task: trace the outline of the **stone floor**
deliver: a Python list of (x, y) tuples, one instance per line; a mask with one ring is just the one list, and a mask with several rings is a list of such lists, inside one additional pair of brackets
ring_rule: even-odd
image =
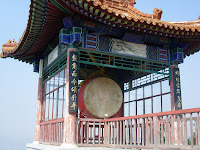
[[(27, 146), (27, 150), (123, 150), (121, 149), (126, 150), (130, 150), (130, 149), (124, 148), (114, 148), (98, 147), (78, 147), (74, 145), (69, 145), (67, 144), (59, 146), (48, 145), (40, 144), (37, 142), (32, 142), (34, 143), (30, 143), (25, 146)], [(190, 149), (192, 148), (169, 148), (161, 147), (163, 148), (155, 149), (156, 150), (200, 150), (200, 148), (196, 148)], [(131, 149), (132, 150), (149, 150), (147, 149), (141, 149), (131, 148)]]
[[(114, 148), (98, 147), (78, 147), (71, 145), (65, 145), (59, 146), (47, 145), (41, 144), (34, 142), (32, 143), (30, 143), (26, 145), (27, 149), (28, 150), (123, 150), (121, 149), (125, 150), (122, 148)], [(137, 149), (131, 149), (134, 150), (139, 150)]]

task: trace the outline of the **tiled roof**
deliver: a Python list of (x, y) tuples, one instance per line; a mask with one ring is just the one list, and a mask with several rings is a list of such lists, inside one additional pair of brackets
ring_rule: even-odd
[(23, 34), (18, 43), (13, 44), (14, 43), (7, 43), (3, 44), (2, 48), (2, 52), (0, 56), (1, 57), (3, 58), (8, 57), (14, 57), (20, 60), (32, 63), (32, 58), (37, 57), (36, 55), (45, 48), (49, 41), (51, 41), (56, 34), (58, 34), (59, 30), (63, 27), (62, 20), (64, 16), (64, 13), (60, 10), (53, 4), (50, 2), (47, 3), (46, 0), (31, 0), (31, 2), (29, 14), (29, 18), (26, 29), (25, 30)]
[[(31, 0), (29, 15), (29, 19), (25, 30), (20, 41), (16, 44), (10, 43), (3, 45), (2, 52), (0, 57), (14, 57), (18, 59), (24, 60), (31, 63), (33, 57), (37, 57), (37, 56), (48, 44), (58, 33), (63, 26), (62, 19), (66, 16), (72, 15), (76, 13), (85, 18), (89, 18), (94, 21), (102, 23), (118, 28), (124, 28), (128, 30), (133, 30), (138, 32), (142, 32), (148, 34), (154, 34), (160, 36), (179, 38), (184, 40), (190, 45), (186, 51), (185, 50), (185, 55), (189, 55), (199, 50), (200, 28), (200, 19), (193, 21), (177, 22), (161, 21), (163, 11), (156, 8), (152, 10), (152, 14), (147, 14), (140, 11), (135, 8), (135, 0), (52, 0), (48, 1), (44, 0)], [(191, 47), (190, 42), (192, 45)]]
[[(8, 53), (9, 54), (14, 52), (18, 45), (18, 43), (14, 43), (14, 41), (12, 44), (10, 40), (10, 42), (3, 44), (2, 49), (2, 50), (4, 53)], [(2, 56), (3, 58), (3, 54), (1, 54)]]
[[(142, 12), (138, 10), (134, 7), (134, 0), (81, 0), (81, 2), (77, 3), (77, 0), (71, 0), (71, 2), (65, 0), (68, 6), (72, 7), (76, 8), (74, 11), (81, 10), (82, 10), (82, 14), (84, 14), (83, 10), (89, 13), (85, 13), (86, 16), (92, 15), (97, 17), (97, 19), (102, 19), (108, 23), (115, 24), (116, 24), (116, 27), (119, 26), (123, 25), (125, 27), (140, 29), (140, 32), (149, 32), (153, 34), (159, 34), (162, 36), (163, 34), (167, 34), (167, 36), (172, 37), (179, 37), (179, 35), (183, 36), (186, 38), (191, 38), (190, 36), (199, 38), (200, 33), (200, 21), (199, 19), (195, 21), (185, 22), (180, 23), (178, 22), (162, 21), (160, 20), (163, 12), (162, 10), (155, 8), (153, 9), (152, 14), (147, 14)], [(96, 13), (97, 11), (98, 9), (98, 13)], [(80, 8), (78, 9), (76, 7)], [(110, 15), (110, 17), (107, 16)]]

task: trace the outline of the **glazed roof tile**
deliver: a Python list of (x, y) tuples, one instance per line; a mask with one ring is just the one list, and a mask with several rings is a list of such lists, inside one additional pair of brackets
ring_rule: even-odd
[(162, 10), (155, 8), (153, 10), (153, 14), (150, 14), (144, 13), (135, 8), (134, 7), (135, 1), (131, 0), (85, 0), (88, 2), (92, 2), (94, 6), (99, 7), (104, 10), (107, 10), (109, 14), (110, 13), (113, 13), (117, 17), (125, 18), (130, 21), (135, 22), (139, 22), (144, 23), (151, 24), (155, 26), (157, 25), (160, 27), (184, 31), (189, 31), (191, 30), (193, 32), (197, 31), (200, 32), (200, 21), (199, 19), (195, 21), (188, 21), (178, 22), (162, 21), (160, 20), (163, 12), (162, 11)]
[[(155, 34), (161, 36), (171, 37), (183, 39), (183, 41), (194, 44), (185, 51), (185, 55), (189, 55), (199, 50), (200, 44), (199, 45), (200, 33), (200, 18), (194, 21), (183, 21), (179, 22), (161, 21), (163, 11), (159, 9), (155, 8), (152, 14), (147, 14), (138, 10), (134, 6), (136, 2), (133, 0), (69, 0), (71, 1), (63, 0), (51, 0), (47, 2), (46, 0), (31, 0), (29, 15), (29, 19), (25, 30), (20, 41), (16, 44), (9, 43), (3, 45), (2, 52), (0, 57), (14, 57), (20, 59), (24, 59), (28, 62), (32, 62), (30, 55), (31, 56), (36, 57), (37, 53), (41, 52), (55, 36), (63, 26), (62, 21), (63, 17), (68, 15), (68, 11), (72, 16), (75, 12), (85, 17), (93, 16), (93, 21), (97, 21), (101, 18), (107, 24), (128, 29), (135, 29), (139, 32), (144, 32), (147, 34)], [(193, 39), (195, 40), (188, 40)]]

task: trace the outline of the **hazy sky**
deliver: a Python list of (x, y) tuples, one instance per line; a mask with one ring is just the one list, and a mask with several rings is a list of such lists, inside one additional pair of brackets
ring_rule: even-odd
[[(25, 143), (34, 141), (35, 120), (36, 110), (38, 74), (33, 72), (32, 65), (20, 62), (18, 60), (8, 59), (0, 59), (0, 116), (1, 120), (0, 127), (0, 150), (25, 150)], [(7, 42), (8, 39), (15, 39), (18, 43), (18, 40), (22, 35), (28, 20), (30, 1), (24, 0), (10, 1), (0, 0), (0, 45)], [(153, 8), (157, 7), (163, 10), (162, 20), (178, 21), (191, 20), (196, 20), (200, 14), (200, 0), (165, 0), (136, 0), (137, 4), (134, 6), (138, 9), (146, 13), (152, 13)], [(200, 52), (199, 52), (189, 57), (186, 57), (184, 64), (180, 65), (183, 104), (183, 108), (192, 108), (200, 106), (199, 97), (200, 74)]]

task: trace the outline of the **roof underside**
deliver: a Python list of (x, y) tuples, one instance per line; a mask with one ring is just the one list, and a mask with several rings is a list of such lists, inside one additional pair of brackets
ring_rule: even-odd
[(31, 0), (29, 15), (29, 19), (25, 30), (23, 34), (21, 39), (18, 44), (9, 42), (3, 45), (2, 50), (1, 57), (13, 57), (24, 60), (31, 63), (33, 58), (37, 57), (37, 55), (45, 49), (50, 41), (57, 35), (59, 31), (63, 26), (63, 18), (67, 16), (72, 16), (75, 14), (79, 14), (81, 17), (112, 26), (118, 28), (124, 28), (127, 30), (133, 30), (139, 32), (172, 38), (180, 39), (184, 42), (188, 43), (189, 47), (183, 53), (188, 56), (198, 51), (200, 46), (200, 20), (192, 21), (179, 22), (175, 22), (161, 21), (162, 10), (156, 9), (153, 10), (153, 14), (147, 14), (140, 11), (134, 8), (135, 0), (69, 0), (71, 1), (63, 0), (52, 0), (47, 2), (46, 0)]

